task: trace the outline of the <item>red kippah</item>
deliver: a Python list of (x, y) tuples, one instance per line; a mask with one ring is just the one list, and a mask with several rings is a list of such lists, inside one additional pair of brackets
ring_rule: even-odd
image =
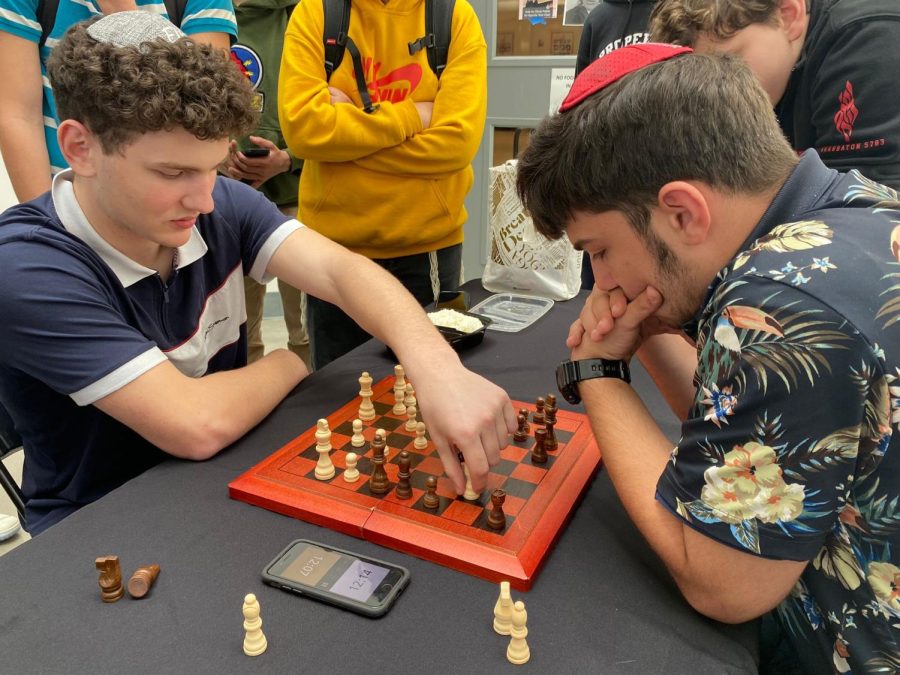
[(601, 90), (626, 75), (646, 66), (663, 61), (682, 54), (692, 52), (692, 48), (660, 43), (643, 43), (617, 49), (594, 61), (578, 75), (566, 97), (559, 108), (559, 112), (564, 112), (574, 107), (589, 96)]

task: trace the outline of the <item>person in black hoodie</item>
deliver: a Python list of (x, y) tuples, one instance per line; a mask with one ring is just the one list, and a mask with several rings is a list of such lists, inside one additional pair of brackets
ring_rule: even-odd
[(656, 0), (602, 0), (589, 14), (584, 23), (576, 61), (576, 76), (588, 65), (597, 58), (621, 47), (646, 42), (649, 36), (648, 29), (650, 15)]
[(695, 47), (699, 52), (726, 52), (741, 55), (760, 81), (772, 101), (783, 132), (798, 153), (813, 147), (827, 166), (842, 171), (857, 169), (866, 177), (900, 190), (900, 112), (895, 97), (897, 72), (900, 67), (900, 4), (895, 0), (757, 0), (741, 3), (722, 3), (715, 0), (660, 0), (651, 16), (651, 40)]

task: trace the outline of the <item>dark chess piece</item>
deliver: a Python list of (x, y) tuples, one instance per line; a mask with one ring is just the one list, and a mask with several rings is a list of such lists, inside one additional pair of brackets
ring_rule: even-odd
[(101, 572), (98, 581), (101, 591), (101, 598), (103, 602), (110, 603), (115, 602), (122, 598), (124, 594), (124, 590), (122, 583), (121, 567), (117, 556), (113, 555), (97, 558), (95, 561), (95, 567)]
[(429, 476), (426, 481), (426, 493), (423, 500), (423, 507), (430, 509), (437, 509), (440, 503), (440, 499), (436, 492), (437, 484), (437, 478), (434, 476)]
[(555, 424), (555, 420), (551, 420), (551, 418), (547, 417), (545, 424), (546, 435), (544, 443), (544, 448), (548, 451), (552, 451), (556, 450), (558, 446), (558, 442), (555, 436), (554, 430)]
[(410, 481), (410, 473), (411, 459), (409, 453), (404, 450), (399, 454), (398, 461), (399, 470), (398, 475), (398, 483), (395, 492), (397, 498), (405, 500), (411, 498), (412, 492)]
[(487, 517), (487, 523), (490, 528), (494, 530), (500, 531), (504, 529), (506, 525), (505, 513), (501, 510), (506, 497), (506, 492), (501, 489), (495, 489), (491, 494), (491, 500), (492, 508)]
[(373, 451), (372, 463), (373, 467), (372, 474), (369, 481), (369, 489), (372, 494), (384, 494), (388, 492), (390, 488), (389, 479), (384, 466), (385, 459), (384, 454), (386, 443), (382, 430), (378, 430), (375, 435), (371, 444)]
[(524, 430), (526, 434), (530, 434), (530, 424), (528, 423), (529, 415), (527, 408), (521, 408), (519, 411), (519, 415), (522, 415), (525, 419)]
[(536, 409), (532, 417), (534, 424), (539, 425), (543, 425), (545, 422), (545, 399), (542, 397), (538, 397), (536, 400)]
[(528, 431), (527, 427), (528, 425), (526, 416), (520, 413), (517, 418), (518, 422), (518, 427), (513, 436), (514, 441), (522, 442), (526, 440), (528, 436)]
[(548, 460), (545, 444), (547, 433), (546, 428), (536, 428), (534, 432), (535, 442), (532, 451), (531, 459), (533, 464), (545, 464)]
[(558, 408), (555, 395), (549, 393), (546, 398), (545, 413), (545, 421), (552, 421), (555, 426), (556, 422), (556, 415)]

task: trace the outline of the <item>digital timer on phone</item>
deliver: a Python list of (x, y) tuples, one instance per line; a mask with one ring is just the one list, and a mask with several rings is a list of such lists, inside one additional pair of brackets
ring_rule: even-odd
[(397, 565), (308, 540), (296, 540), (287, 546), (264, 570), (262, 576), (265, 583), (300, 595), (305, 595), (371, 617), (378, 617), (386, 613), (408, 582), (410, 576), (407, 569)]

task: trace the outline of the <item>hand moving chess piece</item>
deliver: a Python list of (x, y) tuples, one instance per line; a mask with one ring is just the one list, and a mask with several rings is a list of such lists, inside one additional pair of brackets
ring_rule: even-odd
[(480, 499), (480, 495), (475, 491), (473, 487), (469, 470), (467, 465), (463, 462), (462, 466), (466, 480), (464, 493), (463, 496), (465, 500), (476, 501)]
[(527, 643), (526, 638), (528, 631), (526, 626), (527, 618), (527, 614), (523, 601), (515, 601), (511, 619), (512, 625), (510, 634), (512, 635), (507, 651), (507, 657), (510, 662), (514, 664), (519, 665), (526, 663), (530, 658), (530, 649)]
[(495, 489), (491, 494), (491, 501), (492, 507), (487, 518), (487, 523), (490, 528), (497, 531), (502, 531), (506, 525), (505, 515), (501, 509), (506, 498), (506, 492), (501, 489)]
[(317, 429), (315, 433), (316, 439), (316, 450), (319, 455), (318, 461), (315, 470), (315, 477), (319, 480), (328, 480), (334, 477), (335, 473), (335, 468), (329, 454), (332, 449), (331, 440), (332, 434), (330, 430), (326, 419), (319, 419), (317, 423)]
[(157, 563), (152, 565), (139, 567), (130, 578), (127, 586), (129, 593), (133, 598), (138, 599), (145, 597), (154, 583), (160, 572), (160, 567)]
[(510, 585), (510, 581), (502, 581), (500, 584), (500, 594), (494, 608), (494, 615), (493, 628), (499, 635), (510, 635), (512, 623), (511, 620), (513, 607), (513, 603), (511, 598)]
[(267, 641), (261, 627), (262, 623), (260, 616), (260, 607), (255, 594), (246, 594), (242, 610), (244, 618), (243, 626), (246, 632), (243, 647), (244, 653), (249, 656), (257, 656), (263, 653), (267, 647)]
[(101, 591), (101, 598), (103, 602), (110, 603), (115, 602), (122, 598), (124, 594), (124, 589), (122, 585), (121, 567), (117, 555), (98, 557), (95, 561), (95, 567), (101, 572), (98, 581)]

